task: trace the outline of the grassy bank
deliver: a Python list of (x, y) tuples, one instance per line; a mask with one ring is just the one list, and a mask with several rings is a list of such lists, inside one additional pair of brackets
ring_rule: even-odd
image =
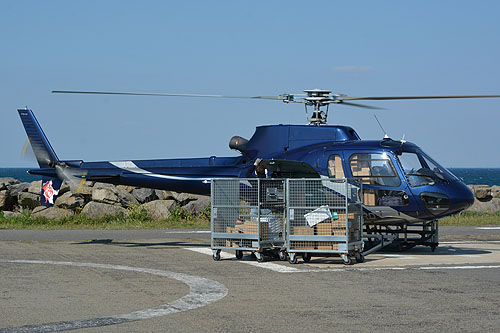
[[(64, 218), (57, 220), (50, 220), (43, 218), (32, 216), (30, 211), (25, 211), (22, 216), (12, 217), (5, 218), (0, 210), (0, 229), (124, 229), (158, 229), (183, 228), (187, 229), (198, 228), (210, 228), (210, 220), (209, 211), (206, 211), (199, 216), (195, 216), (191, 214), (178, 210), (173, 212), (171, 217), (167, 219), (154, 221), (150, 219), (145, 211), (138, 209), (129, 211), (129, 217), (108, 217), (100, 219), (91, 219), (81, 214), (77, 214), (71, 217)], [(500, 225), (500, 212), (492, 213), (487, 213), (467, 212), (461, 214), (445, 218), (439, 221), (440, 225), (453, 226), (475, 226)]]
[(182, 228), (186, 229), (203, 228), (210, 228), (210, 221), (209, 212), (203, 212), (198, 216), (193, 215), (180, 210), (174, 210), (168, 219), (158, 220), (151, 220), (144, 209), (136, 208), (129, 210), (129, 215), (126, 217), (107, 217), (99, 219), (92, 219), (82, 214), (76, 214), (73, 216), (55, 220), (32, 216), (29, 210), (24, 211), (22, 216), (4, 217), (0, 210), (0, 229), (104, 229), (159, 229)]
[(439, 225), (460, 226), (477, 226), (496, 225), (500, 225), (500, 212), (491, 213), (483, 212), (479, 212), (465, 211), (460, 214), (452, 216), (439, 220)]

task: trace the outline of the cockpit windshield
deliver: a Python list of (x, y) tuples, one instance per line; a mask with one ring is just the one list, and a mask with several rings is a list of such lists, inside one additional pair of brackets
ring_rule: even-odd
[(445, 168), (441, 166), (421, 150), (418, 150), (414, 152), (402, 152), (398, 157), (401, 164), (411, 186), (414, 187), (426, 185), (432, 185), (436, 183), (458, 180), (458, 178)]

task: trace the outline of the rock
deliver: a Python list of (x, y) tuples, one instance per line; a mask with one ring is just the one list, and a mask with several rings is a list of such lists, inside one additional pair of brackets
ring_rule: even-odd
[(56, 207), (49, 207), (39, 206), (34, 209), (32, 213), (32, 216), (45, 218), (50, 219), (59, 219), (71, 216), (75, 214), (70, 210), (60, 208)]
[(200, 195), (184, 193), (171, 192), (173, 199), (177, 201), (180, 206), (184, 206), (190, 202), (190, 201), (194, 201), (201, 197)]
[(113, 205), (97, 202), (92, 201), (85, 205), (81, 213), (91, 218), (102, 218), (107, 216), (120, 217), (125, 217), (129, 214), (125, 208)]
[(200, 196), (197, 200), (189, 202), (188, 204), (182, 207), (184, 210), (193, 214), (197, 215), (202, 211), (208, 207), (210, 207), (210, 203), (211, 201), (209, 196)]
[(19, 193), (23, 192), (27, 192), (30, 186), (30, 183), (17, 183), (19, 184), (11, 185), (9, 188), (9, 195), (12, 197), (17, 197)]
[(491, 192), (493, 197), (500, 197), (500, 186), (496, 185), (495, 185), (491, 187)]
[(66, 209), (70, 209), (72, 210), (77, 208), (82, 207), (85, 205), (85, 200), (82, 196), (78, 194), (74, 194), (70, 192), (67, 192), (60, 196), (56, 199), (55, 206), (61, 208)]
[(146, 188), (137, 188), (132, 191), (132, 195), (136, 198), (139, 203), (144, 203), (152, 201), (158, 199), (158, 197), (157, 197), (154, 189)]
[(28, 192), (20, 192), (17, 199), (18, 203), (21, 207), (26, 208), (32, 209), (36, 207), (41, 205), (40, 200), (40, 196), (41, 195)]
[(491, 196), (491, 190), (489, 186), (487, 185), (473, 185), (471, 188), (474, 194), (477, 199), (489, 199)]
[(69, 185), (67, 181), (63, 181), (61, 185), (59, 190), (58, 195), (61, 195), (67, 192), (71, 191), (70, 185)]
[(86, 198), (86, 199), (90, 200), (92, 193), (93, 188), (85, 184), (81, 186), (79, 186), (72, 191), (71, 192), (79, 195)]
[(0, 210), (6, 210), (10, 208), (10, 204), (9, 200), (10, 198), (7, 190), (0, 190)]
[(469, 211), (482, 212), (499, 212), (500, 210), (500, 198), (492, 198), (491, 200), (487, 201), (481, 201), (477, 199), (475, 199), (474, 204), (467, 210)]
[(115, 189), (114, 188), (94, 187), (92, 190), (92, 200), (97, 202), (109, 204), (113, 204), (115, 205), (120, 204), (120, 199)]
[(120, 185), (116, 186), (117, 190), (118, 188), (126, 191), (130, 193), (135, 189), (138, 187), (132, 186), (123, 185)]
[(174, 197), (171, 191), (161, 190), (155, 190), (155, 193), (158, 199), (161, 200), (174, 200)]
[(29, 187), (27, 192), (39, 195), (41, 194), (42, 181), (40, 179), (39, 181), (35, 181), (31, 182)]
[(151, 219), (156, 220), (162, 219), (166, 219), (171, 216), (170, 209), (175, 206), (176, 202), (173, 200), (156, 200), (144, 204), (142, 205), (147, 211)]
[(0, 178), (0, 190), (4, 190), (11, 186), (12, 185), (21, 183), (20, 182), (20, 181), (11, 177), (2, 177), (4, 178)]
[(139, 203), (137, 199), (130, 193), (125, 189), (123, 187), (117, 186), (115, 189), (118, 196), (120, 200), (121, 205), (125, 207), (129, 207), (132, 205), (138, 205)]
[(22, 213), (18, 212), (8, 211), (3, 211), (3, 216), (6, 218), (18, 216), (22, 216)]

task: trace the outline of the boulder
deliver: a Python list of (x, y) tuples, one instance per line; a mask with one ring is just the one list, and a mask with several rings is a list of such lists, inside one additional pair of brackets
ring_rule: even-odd
[(4, 190), (11, 186), (12, 185), (21, 183), (20, 182), (20, 181), (11, 177), (2, 177), (4, 178), (0, 178), (0, 190)]
[(184, 210), (190, 213), (197, 215), (202, 211), (208, 207), (210, 207), (210, 197), (208, 196), (200, 196), (197, 200), (189, 202), (188, 204), (182, 207)]
[(85, 201), (84, 197), (78, 194), (74, 194), (70, 192), (67, 192), (57, 198), (54, 206), (65, 209), (70, 209), (72, 210), (77, 208), (82, 207), (85, 205)]
[(0, 210), (6, 210), (10, 208), (10, 199), (9, 194), (7, 190), (0, 190)]
[(161, 190), (155, 190), (155, 193), (158, 199), (161, 200), (174, 200), (174, 197), (171, 191)]
[(115, 189), (120, 201), (121, 205), (125, 207), (129, 207), (132, 205), (138, 205), (139, 203), (137, 199), (129, 192), (124, 188), (119, 186), (118, 185)]
[(81, 213), (86, 215), (91, 218), (102, 218), (108, 216), (118, 217), (122, 216), (127, 217), (128, 213), (126, 209), (122, 207), (114, 205), (92, 201), (85, 205)]
[(500, 186), (496, 185), (495, 185), (491, 187), (491, 192), (493, 197), (500, 197)]
[(479, 199), (487, 199), (491, 198), (491, 190), (489, 186), (487, 185), (474, 185), (472, 188), (473, 191), (476, 198)]
[(180, 206), (184, 206), (190, 202), (190, 201), (194, 201), (201, 197), (200, 195), (184, 193), (171, 192), (172, 196), (175, 201), (177, 201)]
[(35, 181), (31, 182), (29, 187), (27, 192), (40, 195), (41, 193), (42, 182), (40, 179), (39, 181)]
[(71, 188), (67, 181), (63, 181), (61, 185), (59, 190), (58, 195), (61, 195), (67, 192), (71, 191)]
[(60, 208), (56, 207), (49, 207), (39, 206), (34, 209), (32, 213), (32, 216), (36, 217), (40, 217), (48, 219), (59, 219), (71, 216), (75, 214), (70, 210)]
[(20, 192), (17, 199), (20, 206), (24, 208), (32, 209), (36, 207), (41, 205), (40, 200), (40, 194), (36, 194), (28, 192)]
[(93, 201), (107, 204), (119, 205), (120, 203), (121, 202), (117, 192), (114, 188), (94, 187), (92, 190), (92, 199)]
[(22, 213), (18, 212), (8, 211), (3, 211), (3, 216), (6, 218), (18, 216), (22, 216)]
[(120, 189), (124, 190), (130, 193), (135, 189), (138, 188), (134, 186), (120, 185), (115, 186)]
[(158, 199), (154, 189), (146, 188), (137, 188), (132, 191), (132, 195), (136, 198), (139, 203), (143, 203), (150, 202), (154, 200)]
[(468, 209), (469, 211), (482, 212), (500, 212), (500, 198), (492, 198), (491, 200), (485, 201), (481, 201), (477, 199), (475, 199), (474, 204)]
[(165, 219), (171, 216), (170, 210), (175, 206), (176, 202), (173, 200), (156, 200), (149, 202), (142, 205), (147, 211), (150, 218), (154, 220)]
[(17, 184), (11, 185), (9, 188), (9, 195), (12, 197), (17, 197), (19, 193), (23, 192), (27, 192), (30, 186), (30, 183), (19, 183)]
[(75, 193), (73, 194), (78, 194), (90, 200), (90, 199), (92, 195), (92, 187), (90, 186), (86, 183), (85, 182), (82, 186), (78, 185), (79, 186), (72, 186), (75, 188), (72, 188), (70, 192)]

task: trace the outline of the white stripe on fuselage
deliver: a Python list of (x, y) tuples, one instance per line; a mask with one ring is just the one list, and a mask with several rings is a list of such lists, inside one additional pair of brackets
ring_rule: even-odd
[(138, 174), (143, 174), (141, 175), (147, 176), (166, 179), (187, 181), (188, 180), (197, 180), (207, 182), (211, 180), (210, 178), (202, 177), (192, 177), (172, 176), (153, 173), (149, 171), (140, 168), (131, 161), (110, 161), (109, 163), (123, 170)]

